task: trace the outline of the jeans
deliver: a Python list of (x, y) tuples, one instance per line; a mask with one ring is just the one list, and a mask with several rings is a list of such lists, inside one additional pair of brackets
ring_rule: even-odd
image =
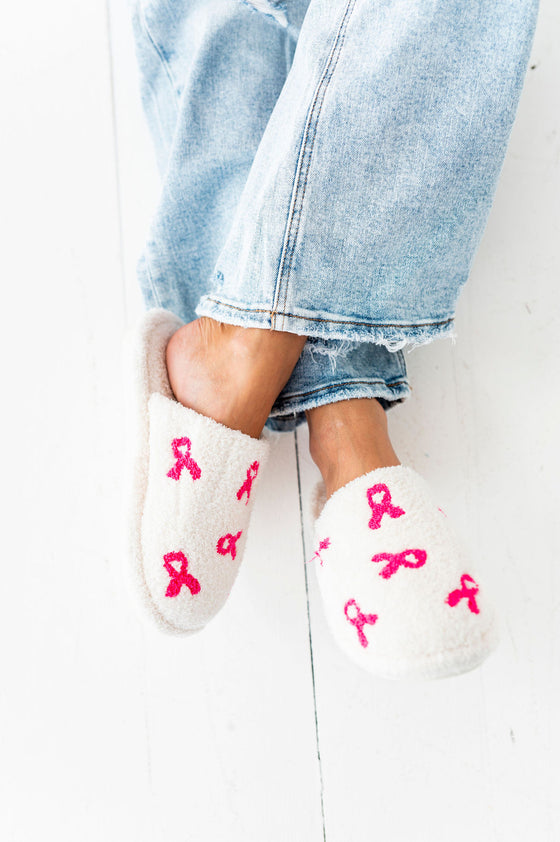
[(203, 315), (226, 323), (292, 332), (308, 336), (301, 357), (266, 421), (270, 429), (291, 430), (305, 419), (305, 410), (347, 398), (376, 397), (386, 409), (410, 396), (403, 350), (454, 333), (454, 310), (487, 220), (522, 87), (537, 16), (537, 0), (199, 0), (132, 0), (133, 26), (141, 75), (141, 92), (162, 178), (162, 193), (137, 270), (146, 305), (169, 308), (186, 322)]

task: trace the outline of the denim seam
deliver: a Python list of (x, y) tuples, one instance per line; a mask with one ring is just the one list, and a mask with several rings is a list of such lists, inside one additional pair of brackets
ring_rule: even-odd
[(154, 281), (149, 259), (145, 248), (144, 255), (144, 261), (149, 282), (151, 290), (158, 307), (162, 307), (160, 296)]
[(178, 97), (180, 96), (180, 92), (171, 72), (171, 69), (167, 60), (160, 46), (156, 42), (152, 35), (147, 23), (144, 8), (142, 2), (139, 2), (138, 5), (140, 9), (140, 15), (142, 26), (147, 37), (152, 46), (159, 58), (170, 83), (174, 94)]
[[(314, 97), (307, 116), (294, 182), (292, 196), (278, 272), (271, 316), (271, 328), (275, 328), (282, 283), (284, 279), (283, 311), (281, 312), (284, 318), (289, 278), (301, 219), (311, 159), (319, 118), (326, 93), (338, 61), (344, 40), (348, 21), (357, 0), (348, 0), (347, 4), (330, 52), (316, 89)], [(297, 204), (299, 209), (294, 223)]]
[[(287, 317), (316, 322), (361, 326), (406, 328), (438, 326), (448, 324), (454, 321), (454, 317), (450, 317), (444, 320), (408, 323), (390, 323), (384, 322), (362, 321), (332, 319), (308, 316), (304, 316), (289, 312), (284, 312), (282, 315)], [(275, 312), (268, 309), (260, 308), (240, 307), (220, 300), (208, 295), (205, 300), (210, 301), (220, 306), (227, 307), (241, 312), (252, 313), (263, 313), (273, 317)]]
[(146, 89), (149, 91), (155, 119), (156, 125), (154, 129), (154, 135), (156, 130), (159, 131), (159, 135), (162, 143), (165, 143), (165, 136), (164, 121), (162, 116), (161, 103), (161, 98), (158, 96), (156, 88), (151, 80), (145, 79)]
[(405, 373), (407, 369), (406, 362), (405, 360), (403, 351), (400, 349), (394, 352), (397, 356), (400, 364), (401, 370)]

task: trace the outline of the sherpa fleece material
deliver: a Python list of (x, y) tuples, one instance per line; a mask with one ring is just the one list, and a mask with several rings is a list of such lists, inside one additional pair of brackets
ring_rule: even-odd
[(133, 586), (147, 615), (163, 632), (188, 634), (205, 626), (224, 604), (233, 586), (243, 555), (254, 499), (270, 449), (270, 434), (265, 430), (259, 440), (225, 426), (182, 405), (175, 400), (168, 380), (165, 353), (169, 339), (183, 323), (173, 314), (160, 308), (146, 312), (127, 339), (127, 379), (129, 388), (129, 431), (133, 442), (129, 452), (132, 460), (128, 521), (129, 525), (128, 558)]
[(315, 487), (314, 502), (316, 551), (313, 559), (329, 625), (341, 649), (359, 665), (379, 677), (390, 679), (431, 679), (452, 676), (471, 670), (480, 664), (498, 644), (499, 636), (495, 613), (482, 585), (479, 573), (465, 551), (442, 509), (438, 506), (426, 481), (412, 467), (400, 465), (376, 469), (352, 481), (337, 491), (324, 503), (324, 483)]

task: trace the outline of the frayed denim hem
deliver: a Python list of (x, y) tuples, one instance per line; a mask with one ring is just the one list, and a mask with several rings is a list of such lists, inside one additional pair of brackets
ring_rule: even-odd
[(396, 381), (386, 382), (378, 379), (369, 381), (352, 381), (345, 383), (338, 383), (326, 386), (312, 392), (287, 395), (281, 405), (274, 408), (265, 425), (268, 429), (279, 432), (291, 432), (306, 421), (305, 410), (342, 400), (354, 398), (377, 398), (386, 411), (397, 404), (405, 401), (411, 395), (411, 388), (406, 378), (402, 378)]
[[(343, 340), (347, 342), (368, 342), (383, 345), (391, 352), (426, 344), (439, 337), (450, 336), (455, 342), (454, 315), (413, 323), (376, 323), (366, 320), (353, 320), (319, 312), (315, 313), (275, 313), (263, 307), (248, 307), (221, 300), (214, 296), (207, 295), (202, 297), (196, 309), (197, 316), (207, 316), (221, 322), (247, 327), (275, 329), (324, 340)], [(342, 353), (347, 349), (343, 346), (338, 353)], [(331, 356), (333, 351), (323, 351)], [(279, 320), (281, 324), (280, 329), (276, 325)]]

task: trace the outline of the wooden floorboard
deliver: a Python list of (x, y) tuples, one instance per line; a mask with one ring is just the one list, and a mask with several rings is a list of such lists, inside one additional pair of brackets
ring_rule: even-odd
[(165, 637), (138, 618), (123, 579), (122, 508), (124, 429), (120, 341), (142, 309), (134, 269), (158, 195), (158, 175), (140, 104), (126, 0), (41, 3), (35, 0), (7, 8), (0, 43), (4, 123), (0, 137), (2, 264), (4, 282), (2, 456), (2, 585), (0, 597), (0, 837), (8, 842), (223, 842), (346, 842), (372, 838), (390, 842), (556, 842), (560, 837), (560, 661), (558, 497), (560, 396), (557, 339), (560, 309), (558, 294), (560, 168), (558, 14), (554, 0), (542, 0), (533, 57), (490, 221), (457, 311), (457, 342), (444, 339), (406, 355), (413, 391), (410, 401), (389, 411), (389, 423), (398, 454), (427, 478), (478, 562), (501, 610), (502, 644), (481, 669), (457, 678), (415, 685), (380, 681), (362, 672), (339, 653), (326, 627), (310, 557), (313, 549), (309, 496), (319, 474), (308, 453), (308, 428), (275, 437), (242, 568), (228, 604), (202, 634), (183, 639)]

